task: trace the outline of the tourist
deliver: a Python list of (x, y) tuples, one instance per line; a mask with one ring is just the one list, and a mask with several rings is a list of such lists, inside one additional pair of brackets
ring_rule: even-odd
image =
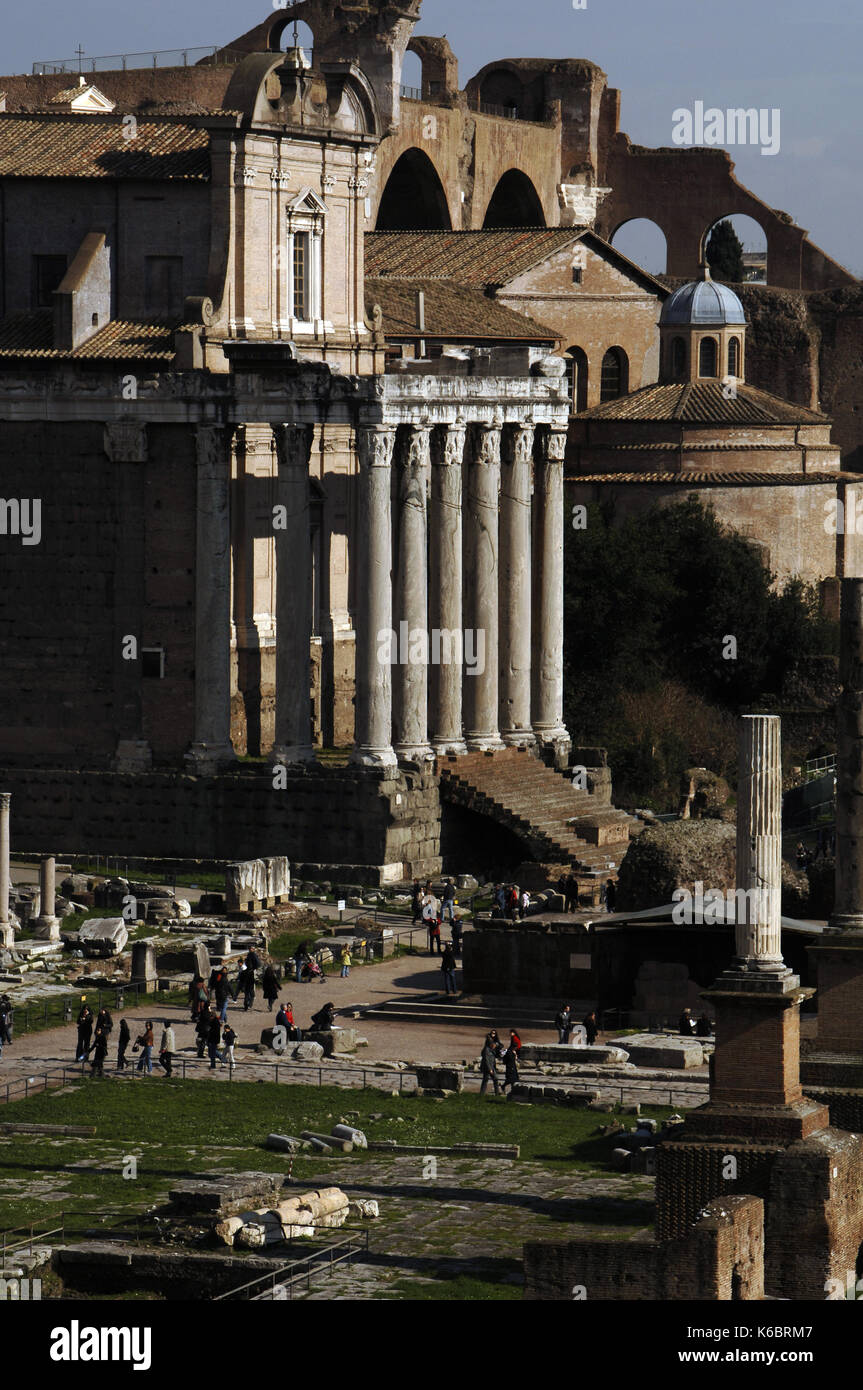
[(452, 879), (448, 878), (445, 883), (442, 896), (442, 904), (441, 919), (453, 921), (456, 898), (456, 890), (454, 885)]
[(293, 1012), (292, 1002), (288, 1001), (283, 1007), (282, 1011), (285, 1018), (285, 1025), (288, 1029), (288, 1034), (291, 1040), (298, 1042), (302, 1041), (302, 1032), (296, 1025)]
[(526, 889), (522, 891), (519, 912), (519, 916), (521, 920), (523, 920), (531, 905), (531, 901), (529, 892)]
[(494, 892), (494, 901), (499, 910), (499, 915), (505, 916), (507, 903), (507, 897), (506, 890), (502, 884), (496, 884)]
[(573, 1022), (569, 1004), (566, 1004), (557, 1014), (554, 1021), (559, 1034), (559, 1043), (564, 1044), (568, 1044), (571, 1031), (573, 1027)]
[(605, 898), (606, 912), (613, 913), (615, 909), (617, 886), (615, 880), (609, 879), (605, 885)]
[(196, 1022), (207, 1009), (209, 1004), (209, 993), (202, 976), (197, 976), (190, 987), (191, 1007), (191, 1021)]
[(411, 904), (412, 910), (412, 925), (416, 924), (422, 917), (423, 893), (418, 879), (414, 879), (413, 883)]
[(209, 1006), (206, 1010), (202, 1010), (198, 1017), (195, 1028), (197, 1057), (203, 1059), (209, 1031), (210, 1023), (210, 1011)]
[(463, 923), (457, 914), (453, 916), (451, 927), (451, 942), (454, 954), (457, 956), (461, 956), (461, 946), (463, 927)]
[(101, 1028), (105, 1033), (107, 1039), (113, 1029), (113, 1019), (107, 1007), (104, 1006), (100, 1008), (95, 1021), (95, 1027), (97, 1031)]
[(230, 1025), (226, 1024), (223, 1034), (223, 1050), (220, 1063), (224, 1064), (228, 1063), (232, 1069), (235, 1064), (234, 1049), (237, 1039), (237, 1035)]
[(281, 986), (278, 978), (272, 964), (268, 964), (264, 970), (262, 978), (262, 991), (267, 1003), (268, 1009), (271, 1013), (274, 1004), (279, 994)]
[(254, 1008), (255, 994), (255, 966), (250, 964), (250, 956), (257, 961), (257, 956), (250, 952), (245, 961), (242, 979), (244, 998), (244, 1012)]
[(94, 1041), (91, 1049), (93, 1056), (91, 1064), (91, 1075), (103, 1075), (104, 1062), (108, 1049), (108, 1031), (100, 1025), (96, 1025)]
[(436, 949), (439, 956), (442, 950), (441, 933), (441, 923), (439, 918), (435, 918), (430, 924), (429, 933), (432, 955)]
[(455, 972), (456, 964), (455, 955), (451, 944), (447, 944), (443, 951), (440, 968), (443, 974), (446, 994), (456, 994), (456, 987)]
[(710, 1037), (713, 1033), (713, 1023), (705, 1011), (699, 1017), (696, 1027), (696, 1035), (700, 1037)]
[(480, 1061), (482, 1080), (480, 1090), (480, 1095), (485, 1094), (490, 1080), (493, 1084), (495, 1096), (499, 1094), (499, 1085), (496, 1064), (497, 1053), (495, 1044), (496, 1034), (490, 1032), (486, 1037), (483, 1047)]
[(82, 996), (82, 1003), (77, 1020), (77, 1038), (76, 1061), (82, 1061), (89, 1053), (94, 1020), (92, 1012), (86, 1002), (86, 996)]
[(511, 1088), (519, 1082), (518, 1063), (519, 1050), (511, 1044), (503, 1053), (504, 1068), (505, 1072), (503, 1087), (504, 1093), (508, 1085)]
[(596, 1040), (599, 1031), (595, 1012), (591, 1011), (583, 1020), (583, 1025), (586, 1035), (586, 1042), (588, 1046), (593, 1046)]
[(690, 1008), (684, 1008), (679, 1021), (679, 1033), (683, 1036), (694, 1036), (696, 1031), (696, 1026)]
[(335, 1010), (332, 1002), (328, 1002), (316, 1013), (312, 1017), (311, 1021), (314, 1031), (321, 1032), (331, 1032), (335, 1016)]
[(127, 1020), (123, 1017), (120, 1022), (118, 1036), (117, 1067), (118, 1072), (124, 1070), (127, 1064), (126, 1057), (126, 1053), (131, 1037)]
[(170, 1020), (164, 1020), (162, 1033), (160, 1041), (159, 1062), (165, 1072), (166, 1077), (171, 1077), (173, 1057), (176, 1051), (175, 1035)]
[(153, 1022), (148, 1020), (145, 1024), (144, 1030), (135, 1043), (134, 1050), (142, 1049), (141, 1055), (137, 1065), (137, 1071), (152, 1074), (152, 1052), (154, 1044)]
[(208, 1056), (210, 1061), (210, 1069), (216, 1069), (217, 1057), (221, 1039), (221, 1023), (217, 1014), (213, 1010), (210, 1017), (206, 1040)]
[(802, 841), (799, 841), (796, 847), (796, 861), (798, 869), (805, 869), (807, 862), (807, 851)]
[(348, 943), (345, 943), (340, 954), (340, 963), (341, 969), (340, 974), (341, 978), (347, 978), (349, 977), (352, 960)]
[(564, 909), (565, 913), (575, 913), (578, 909), (578, 883), (574, 874), (571, 871), (567, 876), (564, 882)]
[(11, 1003), (8, 996), (4, 994), (0, 1000), (0, 1056), (2, 1056), (3, 1044), (11, 1044), (12, 1040), (11, 1030), (13, 1013)]
[(304, 940), (297, 947), (293, 957), (295, 968), (295, 976), (297, 984), (302, 982), (304, 965), (311, 959), (307, 948), (307, 944)]
[(510, 1030), (510, 1048), (514, 1048), (516, 1055), (520, 1054), (522, 1043), (520, 1037), (515, 1030)]
[(228, 1001), (231, 993), (227, 969), (221, 966), (211, 974), (210, 987), (215, 999), (216, 1007), (222, 1022), (226, 1020), (227, 1015)]

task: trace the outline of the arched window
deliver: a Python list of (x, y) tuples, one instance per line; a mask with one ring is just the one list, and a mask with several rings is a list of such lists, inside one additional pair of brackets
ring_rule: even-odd
[(685, 340), (679, 336), (675, 336), (672, 341), (670, 347), (670, 375), (673, 380), (678, 381), (685, 379), (687, 357)]
[(508, 227), (541, 227), (545, 225), (545, 219), (540, 198), (531, 180), (519, 170), (510, 169), (499, 181), (489, 203), (484, 220), (484, 230)]
[(628, 359), (622, 348), (614, 347), (608, 350), (603, 357), (601, 369), (600, 401), (604, 402), (616, 399), (628, 392)]
[(587, 408), (588, 376), (588, 361), (584, 350), (577, 346), (569, 347), (565, 360), (566, 364), (566, 377), (569, 387), (572, 412), (577, 413)]
[(699, 377), (717, 377), (717, 343), (715, 338), (706, 337), (701, 340), (699, 348)]
[(729, 340), (728, 351), (728, 374), (737, 377), (740, 375), (740, 341), (737, 337), (733, 337)]

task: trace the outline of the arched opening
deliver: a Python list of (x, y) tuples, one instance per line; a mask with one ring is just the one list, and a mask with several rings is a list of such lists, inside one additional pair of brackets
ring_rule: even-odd
[(586, 354), (579, 346), (572, 346), (567, 351), (565, 359), (566, 367), (566, 377), (569, 393), (573, 414), (587, 409), (588, 378), (588, 362)]
[(412, 149), (403, 154), (396, 163), (389, 177), (380, 202), (376, 226), (379, 231), (419, 230), (451, 230), (451, 220), (442, 183), (432, 162), (423, 151)]
[(423, 79), (423, 65), (420, 56), (414, 52), (408, 51), (404, 54), (401, 76), (401, 95), (403, 99), (418, 100), (422, 99)]
[(701, 340), (699, 347), (699, 376), (706, 378), (715, 378), (717, 374), (717, 340), (712, 337), (706, 337)]
[(624, 350), (619, 347), (612, 347), (604, 354), (601, 367), (600, 402), (615, 400), (628, 392), (628, 359)]
[(302, 20), (287, 15), (271, 28), (269, 41), (271, 50), (284, 52), (297, 47), (302, 49), (309, 66), (311, 65), (314, 46), (314, 33), (310, 26)]
[(531, 180), (519, 170), (511, 169), (499, 180), (488, 206), (484, 221), (484, 229), (511, 227), (542, 227), (546, 225), (541, 201)]
[(670, 376), (673, 381), (682, 381), (686, 378), (687, 357), (686, 340), (682, 337), (676, 335), (670, 343)]
[(654, 221), (646, 218), (634, 218), (620, 225), (611, 237), (611, 243), (618, 251), (650, 274), (664, 274), (667, 266), (667, 244), (664, 232)]
[(740, 377), (740, 339), (736, 336), (730, 338), (728, 346), (728, 374), (735, 377)]
[(716, 219), (705, 231), (702, 242), (702, 256), (706, 256), (713, 278), (729, 283), (767, 284), (767, 237), (760, 224), (753, 218), (744, 214), (732, 214)]
[(484, 75), (479, 94), (479, 107), (481, 111), (491, 114), (506, 116), (512, 119), (530, 119), (531, 115), (524, 111), (525, 97), (524, 86), (516, 74), (508, 69), (498, 69)]

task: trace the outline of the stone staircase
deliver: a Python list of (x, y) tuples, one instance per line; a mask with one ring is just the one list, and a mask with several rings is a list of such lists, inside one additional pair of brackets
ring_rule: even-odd
[(597, 799), (591, 792), (573, 787), (569, 778), (549, 767), (527, 749), (509, 748), (500, 751), (472, 753), (440, 759), (438, 766), (441, 798), (499, 822), (523, 840), (531, 856), (538, 861), (577, 865), (584, 869), (603, 870), (611, 858), (618, 865), (628, 845), (633, 818), (609, 805), (597, 804)]

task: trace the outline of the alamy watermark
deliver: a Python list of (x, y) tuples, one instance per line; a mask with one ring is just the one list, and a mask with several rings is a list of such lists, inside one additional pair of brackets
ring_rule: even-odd
[(0, 535), (10, 535), (19, 536), (23, 545), (38, 545), (41, 540), (41, 499), (18, 498), (0, 499)]
[(450, 665), (463, 666), (467, 675), (481, 676), (485, 669), (485, 631), (481, 629), (440, 629), (410, 628), (408, 622), (401, 621), (397, 632), (391, 629), (380, 629), (377, 635), (378, 663), (385, 665), (445, 666)]
[(780, 108), (705, 108), (703, 101), (694, 101), (693, 109), (677, 108), (672, 115), (672, 141), (677, 146), (727, 146), (746, 145), (761, 146), (761, 155), (777, 155), (780, 149)]
[(775, 906), (774, 897), (781, 901), (781, 890), (767, 887), (739, 888), (724, 890), (712, 887), (705, 892), (703, 882), (695, 881), (695, 893), (684, 887), (675, 889), (672, 895), (672, 922), (677, 925), (721, 925), (732, 918), (739, 923), (754, 924), (771, 920), (771, 908)]

